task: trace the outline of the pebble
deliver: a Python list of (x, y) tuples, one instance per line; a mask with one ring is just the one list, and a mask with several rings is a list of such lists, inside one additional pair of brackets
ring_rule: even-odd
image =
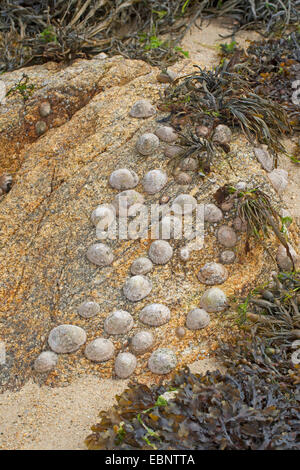
[(269, 178), (276, 191), (280, 194), (284, 192), (288, 184), (288, 173), (286, 170), (282, 169), (275, 169), (270, 173), (268, 174), (268, 178)]
[(254, 148), (254, 153), (257, 159), (260, 163), (262, 167), (265, 171), (270, 172), (273, 170), (274, 166), (273, 158), (270, 155), (267, 149), (267, 146), (263, 146), (260, 148)]
[(210, 321), (210, 317), (208, 313), (204, 310), (203, 309), (195, 308), (188, 313), (186, 320), (186, 325), (188, 329), (192, 330), (196, 330), (204, 328), (208, 325)]
[(221, 312), (226, 309), (228, 305), (227, 300), (226, 294), (219, 288), (215, 287), (213, 287), (204, 292), (200, 300), (200, 307), (204, 309), (206, 311), (210, 313), (215, 312)]
[(231, 141), (232, 137), (232, 133), (229, 127), (225, 125), (219, 124), (215, 129), (213, 136), (213, 142), (220, 144), (229, 144)]
[(206, 126), (202, 125), (201, 126), (197, 126), (195, 130), (198, 137), (208, 137), (211, 131), (211, 129)]
[(123, 291), (126, 298), (131, 301), (135, 302), (141, 300), (146, 297), (150, 293), (152, 289), (152, 285), (151, 281), (142, 275), (137, 275), (127, 279), (123, 287)]
[(234, 252), (230, 250), (226, 250), (222, 252), (221, 251), (220, 257), (220, 261), (224, 264), (230, 264), (234, 263), (236, 257)]
[(1, 194), (2, 193), (7, 193), (10, 191), (12, 184), (12, 176), (8, 174), (4, 174), (0, 176), (0, 196)]
[(105, 362), (113, 358), (115, 350), (113, 343), (109, 339), (101, 338), (97, 338), (91, 342), (86, 346), (85, 351), (85, 356), (90, 360), (96, 362)]
[(164, 265), (165, 264), (169, 262), (172, 257), (173, 253), (173, 249), (169, 243), (167, 241), (163, 240), (158, 240), (153, 242), (150, 246), (148, 254), (151, 260), (154, 264)]
[(114, 221), (116, 217), (116, 211), (115, 207), (111, 204), (104, 204), (97, 206), (93, 211), (91, 215), (91, 219), (92, 223), (96, 226), (101, 220), (103, 223), (103, 227), (105, 224), (109, 227)]
[(216, 223), (220, 222), (223, 218), (223, 214), (221, 210), (214, 204), (205, 204), (204, 209), (204, 221), (211, 223)]
[(217, 232), (217, 236), (218, 242), (227, 248), (230, 248), (236, 245), (237, 241), (237, 236), (235, 232), (231, 227), (224, 225), (219, 228)]
[(186, 331), (184, 327), (180, 326), (176, 328), (175, 331), (176, 336), (181, 339), (186, 335)]
[(47, 124), (43, 121), (38, 121), (35, 126), (36, 132), (38, 136), (39, 136), (45, 133), (47, 129)]
[(158, 82), (163, 83), (171, 83), (177, 78), (177, 74), (174, 72), (170, 70), (166, 70), (168, 71), (164, 71), (158, 74), (156, 78), (157, 78)]
[(148, 172), (147, 172), (142, 181), (142, 184), (145, 192), (149, 194), (154, 194), (162, 190), (163, 188), (166, 184), (168, 180), (168, 177), (165, 171), (159, 169), (155, 169)]
[(197, 200), (192, 196), (188, 194), (182, 194), (178, 196), (177, 196), (173, 202), (172, 207), (173, 212), (178, 215), (187, 214), (191, 214), (196, 207), (197, 205)]
[(174, 146), (169, 145), (165, 147), (164, 154), (167, 158), (174, 158), (179, 157), (179, 156), (184, 154), (185, 150), (182, 147), (173, 145)]
[(104, 329), (107, 334), (113, 335), (117, 335), (124, 334), (128, 332), (132, 329), (134, 322), (132, 317), (130, 313), (126, 311), (122, 310), (117, 310), (109, 315), (104, 322)]
[(167, 374), (175, 368), (177, 364), (177, 359), (175, 353), (171, 350), (167, 348), (160, 348), (153, 352), (150, 357), (148, 361), (148, 367), (152, 373), (160, 375)]
[(134, 335), (131, 341), (131, 348), (134, 353), (138, 355), (140, 354), (144, 354), (146, 352), (150, 350), (154, 343), (154, 338), (151, 332), (147, 331), (140, 331)]
[(86, 335), (85, 331), (81, 328), (75, 325), (63, 324), (52, 329), (49, 335), (48, 342), (50, 347), (54, 352), (59, 353), (68, 353), (73, 352), (79, 349), (86, 341)]
[(149, 273), (153, 268), (153, 264), (149, 258), (145, 257), (141, 257), (133, 261), (133, 262), (131, 266), (131, 274), (134, 275), (143, 275)]
[(112, 251), (111, 248), (104, 244), (100, 243), (97, 243), (90, 246), (87, 252), (87, 257), (90, 262), (96, 265), (101, 267), (111, 265), (114, 259), (114, 256)]
[(179, 184), (184, 185), (190, 184), (192, 181), (192, 176), (189, 174), (185, 172), (181, 172), (176, 175), (176, 180)]
[[(286, 248), (282, 245), (281, 244), (278, 248), (276, 258), (278, 264), (281, 270), (286, 271), (291, 271), (293, 268), (292, 262), (289, 256), (288, 256)], [(289, 244), (289, 250), (295, 265), (296, 270), (298, 266), (300, 261), (300, 258), (295, 251), (293, 247)]]
[(247, 231), (248, 225), (247, 221), (243, 221), (240, 217), (236, 217), (233, 221), (233, 226), (236, 231), (245, 232)]
[(142, 135), (141, 135), (138, 140), (136, 146), (137, 151), (142, 155), (147, 156), (155, 152), (159, 146), (159, 140), (157, 136), (155, 134), (151, 133), (146, 133)]
[(39, 112), (42, 117), (47, 117), (51, 112), (51, 107), (50, 103), (46, 101), (47, 102), (42, 102), (39, 107)]
[(184, 247), (180, 248), (179, 252), (179, 256), (181, 260), (185, 262), (189, 260), (190, 258), (190, 251), (187, 247)]
[(100, 307), (98, 303), (93, 301), (86, 301), (82, 303), (81, 304), (78, 308), (78, 312), (81, 317), (86, 318), (90, 318), (95, 316), (100, 313)]
[(123, 353), (119, 353), (115, 361), (115, 372), (118, 377), (124, 379), (128, 378), (134, 371), (137, 365), (137, 361), (136, 357), (132, 354), (128, 352), (121, 352)]
[(127, 216), (128, 210), (130, 207), (136, 204), (140, 204), (140, 205), (144, 203), (144, 198), (141, 194), (136, 191), (132, 189), (130, 190), (122, 191), (122, 192), (116, 195), (112, 203), (116, 211), (117, 215), (122, 216)]
[(124, 190), (131, 189), (137, 186), (139, 180), (138, 176), (134, 171), (124, 168), (115, 170), (111, 175), (110, 174), (109, 181), (110, 185), (114, 188), (120, 190)]
[(154, 326), (160, 326), (168, 322), (171, 318), (170, 309), (166, 306), (162, 304), (157, 303), (153, 303), (144, 307), (141, 311), (139, 316), (139, 320), (143, 323), (147, 325)]
[(128, 114), (132, 117), (139, 118), (145, 118), (150, 117), (156, 114), (156, 110), (155, 108), (148, 100), (142, 99), (143, 100), (138, 100), (133, 106)]
[(44, 351), (37, 357), (34, 363), (34, 369), (36, 372), (43, 373), (48, 372), (54, 369), (58, 361), (58, 357), (57, 354), (51, 351)]
[(178, 139), (178, 135), (172, 127), (166, 126), (160, 126), (155, 132), (156, 136), (161, 140), (165, 142), (171, 143), (177, 140)]
[(214, 262), (209, 262), (204, 265), (199, 271), (197, 275), (198, 279), (203, 283), (207, 285), (212, 285), (221, 284), (225, 282), (227, 280), (228, 276), (228, 272), (226, 268), (221, 264)]
[(196, 171), (198, 168), (199, 164), (197, 159), (191, 157), (187, 157), (183, 159), (182, 159), (180, 163), (180, 168), (185, 171)]

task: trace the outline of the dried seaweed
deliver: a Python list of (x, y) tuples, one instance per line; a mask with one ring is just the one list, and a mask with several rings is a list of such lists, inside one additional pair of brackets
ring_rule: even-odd
[(267, 339), (270, 346), (280, 347), (286, 349), (291, 348), (292, 341), (300, 338), (300, 272), (287, 272), (274, 276), (272, 284), (266, 288), (257, 289), (255, 293), (251, 293), (247, 299), (247, 305), (243, 317), (243, 321), (250, 320), (258, 323), (258, 332)]
[(162, 101), (160, 109), (171, 112), (171, 122), (176, 124), (177, 118), (180, 114), (182, 122), (192, 121), (195, 126), (207, 123), (213, 129), (217, 124), (222, 123), (235, 127), (239, 127), (251, 143), (255, 139), (261, 143), (267, 144), (275, 155), (285, 150), (280, 142), (280, 136), (285, 133), (289, 133), (291, 129), (288, 120), (287, 114), (283, 107), (272, 101), (254, 93), (251, 88), (251, 82), (237, 73), (231, 70), (231, 61), (225, 58), (214, 70), (207, 70), (197, 66), (195, 72), (185, 76), (178, 80), (165, 91), (165, 97)]
[(269, 33), (276, 29), (297, 23), (299, 16), (299, 0), (274, 0), (270, 3), (260, 0), (221, 0), (56, 0), (2, 0), (0, 8), (0, 71), (12, 70), (28, 64), (42, 63), (48, 60), (65, 61), (80, 57), (90, 57), (100, 52), (112, 54), (120, 53), (126, 57), (139, 58), (160, 66), (172, 63), (185, 52), (180, 48), (179, 43), (184, 35), (196, 21), (219, 16), (230, 15), (236, 23), (235, 29), (262, 25), (265, 32)]
[[(155, 449), (166, 450), (171, 449), (192, 450), (245, 450), (300, 449), (300, 390), (299, 371), (295, 368), (291, 371), (287, 353), (282, 351), (270, 357), (264, 344), (259, 338), (255, 337), (248, 342), (244, 341), (233, 345), (222, 345), (220, 353), (228, 371), (224, 374), (218, 371), (208, 372), (204, 375), (194, 375), (186, 368), (175, 375), (171, 382), (160, 388), (156, 386), (149, 388), (143, 385), (132, 385), (118, 399), (118, 404), (109, 410), (100, 414), (101, 422), (92, 427), (93, 432), (85, 441), (88, 449), (141, 449), (148, 450)], [(159, 401), (162, 392), (169, 389), (176, 390), (175, 397), (168, 401)]]

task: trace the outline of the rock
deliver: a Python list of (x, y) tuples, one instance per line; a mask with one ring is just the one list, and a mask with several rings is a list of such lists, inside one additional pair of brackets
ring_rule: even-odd
[(154, 303), (148, 305), (142, 309), (139, 316), (139, 320), (143, 323), (147, 325), (154, 326), (160, 326), (168, 322), (171, 316), (169, 308), (162, 304)]
[(43, 121), (38, 121), (36, 124), (35, 128), (36, 130), (37, 135), (40, 136), (46, 132), (47, 128), (47, 124)]
[(275, 169), (270, 173), (268, 174), (268, 178), (269, 178), (276, 191), (280, 194), (284, 192), (288, 184), (288, 173), (286, 170), (282, 169)]
[(233, 251), (229, 250), (226, 250), (222, 252), (221, 251), (220, 258), (221, 263), (226, 264), (230, 264), (234, 263), (235, 259), (235, 254)]
[(260, 163), (263, 169), (267, 171), (267, 172), (271, 172), (273, 170), (274, 166), (273, 158), (270, 155), (268, 151), (267, 146), (263, 146), (266, 147), (266, 148), (254, 148), (254, 153), (257, 159)]
[(185, 150), (182, 147), (173, 145), (169, 145), (165, 147), (164, 154), (167, 158), (175, 158), (179, 156), (184, 154)]
[(115, 372), (118, 377), (124, 379), (128, 378), (134, 371), (137, 365), (137, 361), (135, 356), (133, 354), (126, 352), (122, 352), (124, 353), (119, 353), (116, 359), (115, 364)]
[(185, 334), (186, 336), (186, 331), (184, 327), (180, 326), (176, 328), (175, 331), (176, 336), (180, 339), (184, 338)]
[[(288, 256), (286, 248), (282, 245), (281, 244), (278, 248), (276, 258), (278, 264), (281, 270), (286, 271), (291, 271), (293, 268), (292, 262), (289, 256)], [(295, 265), (296, 270), (297, 269), (299, 264), (300, 264), (300, 258), (295, 251), (293, 247), (289, 244), (289, 250)]]
[(160, 348), (153, 352), (149, 359), (148, 364), (148, 369), (155, 374), (162, 375), (167, 374), (175, 368), (177, 364), (177, 359), (175, 353), (171, 350), (167, 348)]
[(58, 361), (58, 355), (51, 351), (43, 351), (37, 358), (34, 363), (34, 369), (36, 372), (43, 373), (48, 372), (54, 369)]
[(181, 260), (185, 262), (189, 260), (190, 256), (190, 249), (189, 251), (188, 247), (183, 247), (181, 248), (180, 248), (179, 252), (179, 256)]
[(94, 56), (93, 55), (93, 59), (94, 59), (102, 60), (108, 58), (108, 55), (106, 53), (102, 52), (98, 54)]
[(168, 70), (158, 74), (157, 77), (158, 82), (163, 83), (171, 83), (177, 78), (177, 74), (174, 72), (170, 70)]
[(104, 329), (107, 334), (113, 335), (117, 335), (124, 334), (128, 332), (132, 329), (134, 322), (132, 317), (130, 313), (126, 311), (122, 310), (117, 310), (111, 314), (105, 319), (104, 324)]
[(132, 206), (136, 204), (140, 204), (140, 205), (144, 203), (144, 198), (141, 194), (134, 190), (126, 190), (116, 195), (113, 201), (113, 205), (116, 211), (116, 214), (120, 216), (127, 216), (128, 214), (128, 209)]
[(115, 350), (113, 343), (109, 339), (101, 338), (97, 338), (91, 342), (86, 346), (85, 351), (85, 356), (90, 360), (94, 362), (105, 362), (113, 358)]
[(188, 313), (186, 320), (186, 325), (188, 329), (192, 330), (196, 330), (204, 328), (208, 325), (210, 321), (210, 317), (208, 313), (204, 310), (203, 309), (195, 308)]
[(243, 221), (240, 217), (236, 217), (233, 221), (233, 226), (236, 231), (246, 232), (248, 227), (248, 225), (247, 221)]
[(51, 106), (49, 102), (47, 101), (43, 102), (42, 102), (39, 107), (39, 112), (42, 118), (43, 117), (47, 117), (51, 112)]
[(152, 289), (152, 285), (151, 281), (144, 276), (140, 275), (137, 275), (127, 279), (123, 287), (123, 291), (126, 298), (131, 301), (135, 302), (141, 300), (146, 297), (150, 293)]
[(217, 232), (217, 236), (218, 242), (227, 248), (230, 248), (236, 245), (237, 241), (237, 237), (236, 234), (232, 228), (228, 226), (224, 225), (219, 228)]
[(7, 193), (10, 191), (12, 184), (12, 176), (8, 174), (4, 174), (0, 176), (0, 196), (2, 190), (2, 193)]
[(111, 204), (104, 204), (97, 206), (93, 211), (91, 215), (91, 220), (94, 225), (97, 226), (100, 221), (102, 221), (103, 225), (107, 225), (108, 228), (114, 221), (116, 217), (116, 211), (115, 207)]
[(225, 294), (220, 288), (214, 287), (213, 287), (204, 292), (200, 300), (200, 307), (204, 309), (206, 311), (210, 313), (213, 312), (221, 312), (226, 309), (228, 305), (227, 300), (227, 298)]
[(85, 331), (81, 328), (75, 325), (63, 324), (52, 329), (49, 335), (48, 342), (50, 347), (54, 352), (59, 353), (70, 353), (75, 351), (79, 349), (86, 341), (86, 335)]
[(181, 172), (176, 175), (176, 180), (179, 184), (183, 185), (190, 184), (192, 181), (192, 176), (187, 173), (183, 172)]
[(162, 141), (170, 143), (175, 141), (178, 139), (178, 135), (172, 127), (166, 126), (160, 126), (155, 132), (156, 136)]
[(196, 171), (198, 168), (199, 164), (197, 158), (187, 157), (183, 159), (182, 159), (180, 163), (180, 168), (185, 171)]
[(173, 249), (169, 243), (167, 241), (163, 240), (158, 240), (151, 243), (148, 254), (151, 261), (155, 264), (163, 265), (169, 262), (173, 255)]
[(133, 261), (133, 262), (131, 266), (131, 274), (136, 275), (143, 275), (148, 273), (153, 269), (153, 265), (150, 259), (146, 257), (141, 257)]
[(173, 202), (172, 207), (172, 209), (176, 215), (180, 215), (185, 214), (185, 215), (190, 214), (194, 211), (197, 205), (197, 201), (194, 197), (189, 195), (190, 194), (182, 194), (178, 196), (177, 196)]
[(211, 129), (206, 126), (202, 125), (201, 126), (197, 126), (195, 130), (198, 137), (208, 137), (211, 131)]
[(213, 262), (209, 262), (204, 265), (200, 270), (197, 275), (198, 279), (203, 283), (207, 285), (212, 285), (221, 284), (225, 282), (227, 280), (228, 276), (228, 272), (226, 268), (221, 264)]
[(212, 141), (218, 144), (229, 144), (231, 141), (232, 137), (232, 133), (229, 127), (225, 125), (219, 124), (215, 129)]
[(78, 312), (81, 317), (86, 318), (91, 318), (95, 316), (100, 313), (100, 307), (98, 303), (93, 301), (84, 301), (78, 308)]
[(124, 190), (131, 189), (137, 186), (139, 180), (138, 176), (134, 171), (124, 168), (115, 170), (111, 175), (110, 174), (109, 181), (110, 185), (114, 188), (120, 190)]
[(148, 100), (142, 99), (143, 100), (138, 100), (133, 106), (130, 111), (129, 115), (132, 117), (139, 118), (145, 118), (150, 117), (156, 114), (156, 110), (155, 108)]
[(154, 339), (152, 333), (148, 331), (140, 331), (134, 335), (131, 341), (131, 348), (134, 353), (138, 355), (143, 354), (151, 349), (152, 345), (153, 347)]
[(142, 155), (147, 156), (152, 154), (158, 149), (159, 145), (159, 141), (158, 137), (154, 134), (150, 133), (146, 133), (142, 135), (141, 135), (138, 140), (136, 146), (137, 151)]
[(166, 184), (168, 180), (168, 176), (167, 175), (164, 171), (159, 169), (155, 169), (148, 172), (147, 172), (142, 181), (142, 184), (145, 192), (149, 194), (154, 194), (162, 190), (162, 189)]
[(214, 204), (205, 204), (204, 209), (204, 221), (207, 222), (212, 223), (216, 223), (220, 222), (223, 218), (223, 214), (221, 210)]
[(114, 259), (114, 256), (112, 251), (111, 248), (104, 244), (100, 243), (96, 243), (96, 244), (91, 245), (87, 251), (87, 257), (90, 262), (96, 265), (101, 267), (111, 265)]

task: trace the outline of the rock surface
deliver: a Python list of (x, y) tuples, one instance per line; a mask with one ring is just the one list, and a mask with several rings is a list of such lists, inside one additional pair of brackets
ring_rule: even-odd
[[(12, 189), (0, 198), (0, 320), (1, 340), (5, 341), (6, 363), (0, 367), (0, 382), (3, 388), (18, 388), (31, 378), (38, 383), (54, 386), (66, 384), (80, 375), (95, 374), (104, 378), (111, 377), (114, 365), (109, 362), (96, 364), (85, 358), (83, 349), (59, 356), (59, 365), (50, 374), (35, 374), (32, 367), (35, 360), (44, 349), (50, 331), (58, 325), (71, 324), (85, 329), (89, 343), (103, 333), (104, 319), (116, 308), (129, 311), (136, 323), (143, 307), (150, 303), (166, 303), (172, 312), (170, 322), (155, 328), (155, 337), (160, 347), (172, 347), (177, 352), (178, 366), (196, 359), (198, 352), (181, 354), (192, 340), (191, 335), (203, 335), (205, 331), (188, 332), (180, 341), (175, 334), (176, 327), (184, 324), (186, 311), (194, 304), (199, 305), (206, 286), (199, 283), (196, 274), (204, 264), (216, 259), (219, 252), (213, 232), (205, 237), (205, 248), (199, 252), (191, 250), (189, 259), (184, 262), (178, 258), (180, 246), (174, 246), (173, 262), (155, 266), (147, 276), (153, 287), (144, 301), (135, 303), (124, 297), (122, 289), (134, 260), (146, 255), (153, 240), (112, 240), (107, 242), (114, 254), (114, 262), (100, 269), (86, 258), (87, 248), (97, 242), (95, 226), (91, 221), (91, 213), (99, 205), (112, 203), (117, 191), (108, 184), (109, 176), (118, 168), (130, 168), (136, 172), (140, 181), (149, 170), (159, 167), (168, 174), (169, 182), (163, 194), (172, 201), (180, 194), (178, 185), (172, 178), (165, 144), (161, 143), (155, 154), (144, 158), (136, 154), (135, 145), (139, 135), (157, 130), (156, 118), (164, 117), (165, 113), (138, 120), (129, 115), (135, 101), (145, 99), (155, 108), (159, 98), (160, 85), (155, 78), (160, 71), (143, 62), (114, 57), (105, 59), (77, 60), (66, 66), (52, 62), (0, 75), (9, 90), (26, 73), (35, 87), (34, 93), (24, 106), (23, 100), (15, 96), (8, 97), (4, 113), (0, 107), (0, 173), (14, 174)], [(254, 180), (265, 184), (268, 192), (277, 197), (253, 155), (244, 145), (242, 140), (233, 144), (230, 159), (231, 168), (220, 158), (213, 163), (218, 185)], [(222, 289), (228, 297), (251, 288), (258, 282), (262, 282), (272, 263), (259, 246), (255, 244), (247, 257), (239, 257)], [(199, 203), (214, 202), (215, 185), (195, 175), (193, 184), (187, 191)], [(78, 315), (78, 306), (87, 299), (101, 304), (101, 313), (88, 320)], [(38, 137), (35, 130), (36, 123), (41, 119), (39, 108), (44, 100), (51, 104), (51, 113), (43, 119), (47, 124), (46, 132)], [(139, 365), (134, 373), (141, 379), (152, 381), (153, 377), (147, 367), (148, 358), (146, 353), (139, 360)], [(214, 342), (223, 330), (224, 316), (213, 315), (223, 328), (214, 327), (209, 340)], [(180, 64), (178, 70), (181, 75), (194, 70), (187, 61)], [(158, 203), (160, 195), (146, 195), (147, 204)], [(111, 336), (116, 351), (120, 350), (118, 338)]]

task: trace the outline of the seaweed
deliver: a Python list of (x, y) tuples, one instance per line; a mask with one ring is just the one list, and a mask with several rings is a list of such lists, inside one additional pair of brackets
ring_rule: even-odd
[(217, 190), (214, 196), (218, 203), (220, 204), (229, 198), (233, 198), (237, 201), (236, 208), (236, 216), (240, 218), (242, 223), (247, 226), (247, 231), (245, 245), (245, 250), (247, 254), (250, 250), (250, 238), (255, 237), (262, 243), (269, 235), (270, 229), (285, 248), (294, 268), (294, 261), (290, 251), (286, 233), (283, 231), (281, 226), (282, 220), (272, 203), (271, 198), (259, 188), (255, 188), (244, 191), (240, 191), (228, 184)]
[(287, 272), (274, 275), (271, 285), (266, 288), (257, 289), (256, 295), (250, 294), (247, 299), (247, 306), (243, 321), (249, 320), (257, 323), (259, 333), (265, 337), (269, 346), (279, 347), (283, 349), (290, 349), (293, 341), (300, 338), (300, 272)]
[(281, 106), (269, 99), (266, 99), (252, 91), (252, 84), (248, 79), (232, 71), (231, 60), (225, 59), (211, 71), (195, 65), (196, 71), (181, 78), (167, 89), (160, 105), (160, 110), (171, 111), (171, 122), (176, 124), (176, 118), (180, 114), (182, 121), (190, 119), (195, 126), (206, 123), (213, 128), (220, 123), (240, 128), (251, 143), (255, 139), (260, 143), (267, 144), (275, 156), (279, 152), (284, 152), (284, 148), (280, 142), (280, 135), (290, 133), (291, 129), (286, 111)]
[[(299, 370), (295, 367), (291, 371), (291, 362), (287, 351), (280, 351), (270, 356), (268, 348), (260, 338), (254, 335), (248, 341), (238, 341), (234, 344), (224, 344), (220, 346), (219, 354), (227, 368), (226, 373), (216, 371), (194, 376), (187, 367), (175, 374), (170, 382), (161, 387), (133, 384), (117, 399), (118, 403), (108, 411), (100, 413), (101, 421), (92, 427), (93, 433), (86, 438), (85, 443), (89, 449), (139, 449), (148, 450), (155, 449), (166, 450), (171, 449), (192, 450), (269, 450), (300, 449), (300, 391)], [(164, 390), (175, 389), (174, 396), (161, 406), (154, 406)], [(141, 410), (145, 411), (149, 407), (151, 412), (144, 412), (141, 419)], [(122, 439), (118, 438), (122, 429)]]

